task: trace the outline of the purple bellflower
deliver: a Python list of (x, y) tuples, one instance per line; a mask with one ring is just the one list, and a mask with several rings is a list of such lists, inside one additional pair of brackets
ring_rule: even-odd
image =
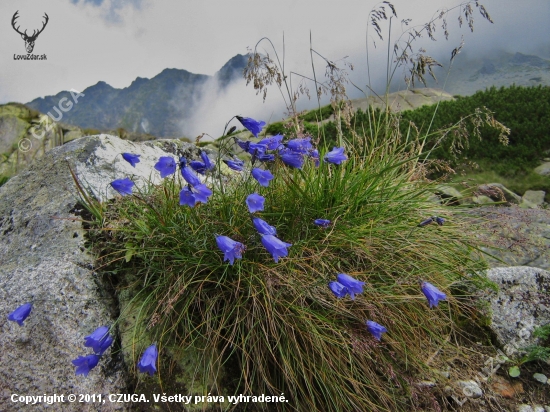
[(243, 170), (244, 162), (240, 160), (236, 159), (238, 160), (223, 160), (227, 165), (230, 169), (237, 171), (241, 171)]
[(207, 203), (208, 199), (212, 194), (212, 192), (206, 185), (202, 184), (198, 184), (192, 188), (196, 202)]
[(262, 211), (264, 210), (264, 206), (265, 198), (257, 193), (253, 193), (246, 198), (246, 203), (248, 207), (250, 213), (253, 213), (258, 211)]
[(318, 226), (323, 228), (327, 228), (331, 223), (331, 221), (326, 219), (315, 219), (314, 222), (314, 224)]
[(164, 178), (175, 173), (176, 169), (176, 163), (174, 159), (172, 157), (168, 156), (162, 156), (155, 165), (154, 168), (160, 172), (161, 176), (161, 178)]
[(236, 117), (243, 126), (247, 129), (256, 137), (258, 137), (258, 133), (259, 134), (266, 123), (263, 121), (259, 122), (251, 118), (242, 117), (240, 116), (236, 116)]
[(337, 298), (341, 298), (345, 297), (347, 293), (349, 293), (348, 289), (342, 284), (336, 281), (331, 281), (328, 285), (330, 289)]
[(129, 153), (122, 153), (122, 155), (123, 159), (127, 161), (129, 163), (135, 168), (136, 163), (139, 163), (140, 161), (139, 157), (141, 156)]
[(445, 220), (443, 218), (436, 216), (434, 216), (435, 218), (436, 223), (440, 226), (442, 226), (444, 224)]
[(240, 259), (242, 258), (242, 254), (246, 248), (242, 243), (235, 241), (230, 238), (226, 236), (217, 236), (216, 240), (218, 248), (224, 253), (224, 261), (229, 260), (232, 266), (235, 258)]
[(268, 151), (269, 150), (277, 150), (281, 144), (283, 137), (283, 135), (279, 134), (274, 136), (262, 139), (258, 143), (266, 146)]
[(376, 339), (380, 341), (382, 336), (382, 333), (386, 333), (387, 329), (381, 325), (373, 321), (367, 320), (366, 325), (368, 330)]
[(204, 175), (207, 169), (206, 170), (206, 166), (203, 162), (199, 161), (191, 161), (189, 164), (192, 169), (196, 172)]
[(421, 288), (422, 292), (426, 297), (431, 308), (438, 305), (439, 300), (446, 300), (446, 294), (442, 292), (435, 286), (428, 282), (423, 282)]
[(137, 365), (140, 372), (143, 373), (148, 373), (152, 376), (157, 371), (156, 367), (156, 363), (158, 355), (158, 351), (156, 346), (157, 345), (153, 344), (147, 348), (142, 355), (142, 356)]
[(182, 205), (186, 205), (190, 207), (194, 207), (197, 201), (193, 192), (190, 186), (188, 185), (183, 188), (180, 192), (180, 200), (179, 204)]
[(93, 332), (89, 335), (84, 338), (85, 340), (84, 347), (91, 347), (96, 354), (102, 355), (105, 351), (113, 342), (113, 338), (109, 334), (109, 329), (106, 325), (98, 328)]
[(253, 224), (256, 229), (260, 234), (265, 235), (276, 235), (276, 229), (275, 227), (270, 225), (266, 222), (263, 220), (259, 218), (253, 218)]
[(288, 256), (288, 252), (287, 248), (293, 245), (282, 241), (276, 237), (272, 235), (263, 235), (261, 239), (262, 243), (264, 246), (272, 256), (275, 262), (278, 263), (278, 257), (284, 257)]
[(244, 141), (239, 139), (235, 137), (235, 141), (240, 148), (245, 151), (246, 151), (247, 153), (251, 143), (250, 141)]
[(269, 181), (273, 179), (274, 177), (270, 171), (268, 170), (263, 170), (259, 168), (254, 168), (252, 171), (252, 176), (258, 181), (261, 186), (268, 187), (269, 183)]
[(75, 370), (76, 375), (82, 374), (86, 377), (92, 368), (93, 369), (98, 363), (100, 359), (100, 355), (94, 354), (84, 356), (80, 356), (76, 359), (72, 361), (73, 365), (77, 367), (76, 372)]
[(26, 318), (30, 315), (32, 309), (32, 305), (31, 303), (27, 303), (22, 305), (21, 305), (8, 315), (8, 320), (16, 322), (21, 326), (24, 326), (24, 322)]
[(264, 154), (267, 149), (267, 146), (259, 143), (250, 143), (248, 149), (246, 150), (249, 154), (254, 155), (259, 155)]
[(334, 147), (332, 151), (329, 152), (325, 155), (324, 160), (329, 163), (333, 163), (334, 164), (339, 165), (344, 161), (348, 159), (346, 155), (343, 154), (344, 150), (343, 146), (339, 148), (335, 147)]
[(274, 161), (275, 159), (275, 155), (273, 154), (261, 154), (255, 157), (262, 162)]
[(343, 285), (347, 288), (351, 298), (353, 301), (355, 298), (355, 293), (363, 293), (363, 288), (364, 282), (359, 281), (348, 275), (340, 272), (337, 276), (337, 281)]
[(184, 179), (192, 186), (196, 186), (201, 184), (202, 183), (198, 177), (193, 171), (190, 167), (186, 166), (182, 168), (181, 169), (181, 173)]
[(427, 219), (418, 224), (418, 227), (423, 227), (428, 225), (432, 223), (433, 221), (433, 217), (431, 217)]
[(124, 178), (126, 179), (118, 179), (112, 182), (111, 181), (111, 185), (120, 195), (124, 196), (127, 195), (131, 195), (134, 184), (134, 182), (128, 178)]
[(297, 153), (304, 154), (310, 153), (313, 149), (313, 147), (311, 143), (311, 138), (309, 137), (307, 138), (303, 138), (295, 139), (291, 140), (286, 143), (286, 147), (293, 152)]
[(295, 168), (301, 169), (303, 165), (304, 161), (304, 156), (301, 154), (288, 149), (283, 149), (278, 152), (282, 160), (285, 165)]
[(205, 164), (206, 170), (210, 170), (214, 168), (215, 166), (215, 165), (204, 151), (201, 151), (200, 155), (203, 162)]

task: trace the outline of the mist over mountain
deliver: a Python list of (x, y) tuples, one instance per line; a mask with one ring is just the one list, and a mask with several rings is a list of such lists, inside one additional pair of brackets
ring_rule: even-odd
[[(233, 82), (242, 78), (242, 73), (249, 57), (238, 54), (231, 59), (213, 76), (191, 73), (182, 69), (166, 69), (151, 79), (138, 77), (128, 87), (121, 89), (114, 88), (102, 81), (81, 91), (84, 95), (71, 109), (62, 114), (62, 121), (82, 128), (104, 130), (120, 128), (139, 133), (146, 133), (161, 137), (181, 137), (186, 129), (181, 125), (194, 116), (194, 110), (205, 95), (207, 89), (211, 88), (213, 82), (217, 89), (223, 91)], [(59, 101), (64, 97), (71, 101), (72, 97), (70, 91), (63, 91), (53, 96), (35, 99), (26, 105), (43, 113), (50, 113), (54, 119), (60, 115), (54, 108), (59, 106)]]
[[(102, 81), (83, 90), (84, 95), (72, 109), (63, 114), (62, 122), (83, 128), (103, 131), (121, 128), (134, 133), (145, 133), (159, 137), (186, 137), (193, 138), (215, 124), (222, 125), (234, 115), (256, 116), (259, 112), (265, 121), (280, 121), (284, 110), (279, 102), (260, 103), (251, 87), (246, 88), (242, 74), (249, 56), (238, 54), (231, 59), (213, 76), (194, 74), (182, 69), (166, 69), (151, 79), (138, 77), (127, 88), (117, 89)], [(447, 79), (444, 68), (437, 72), (438, 83), (426, 76), (428, 87), (442, 88), (450, 94), (467, 96), (492, 86), (509, 86), (513, 84), (520, 86), (550, 85), (550, 62), (543, 49), (538, 55), (529, 55), (518, 52), (510, 53), (498, 51), (485, 56), (462, 54), (455, 62)], [(51, 113), (55, 121), (59, 114), (54, 109), (62, 98), (72, 99), (70, 92), (64, 91), (55, 95), (33, 100), (26, 105), (43, 113)], [(306, 101), (300, 110), (314, 108), (317, 104), (315, 100)], [(402, 90), (402, 86), (394, 89)]]

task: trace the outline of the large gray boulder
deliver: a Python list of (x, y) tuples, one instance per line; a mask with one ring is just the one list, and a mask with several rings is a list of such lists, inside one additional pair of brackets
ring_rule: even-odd
[(544, 162), (543, 164), (539, 166), (534, 169), (534, 172), (540, 175), (546, 176), (550, 176), (550, 162)]
[[(91, 394), (132, 393), (127, 369), (133, 359), (125, 359), (121, 352), (118, 335), (114, 345), (103, 356), (98, 365), (87, 377), (75, 375), (75, 368), (70, 362), (81, 355), (92, 354), (91, 348), (84, 348), (84, 337), (102, 325), (112, 325), (117, 315), (117, 303), (108, 286), (103, 284), (94, 269), (94, 260), (85, 247), (85, 236), (76, 187), (69, 170), (69, 164), (82, 183), (90, 187), (98, 198), (105, 200), (117, 195), (108, 183), (115, 179), (131, 176), (138, 186), (146, 185), (147, 180), (157, 184), (161, 176), (152, 168), (159, 157), (175, 153), (186, 154), (197, 149), (193, 146), (174, 140), (134, 143), (104, 134), (79, 139), (50, 151), (24, 171), (10, 180), (0, 188), (0, 286), (0, 348), (0, 403), (2, 411), (23, 410), (22, 404), (9, 401), (12, 394), (27, 395), (86, 393)], [(40, 402), (32, 410), (108, 411), (126, 409), (129, 404), (107, 402), (98, 409), (98, 405), (81, 403), (49, 406)], [(21, 305), (33, 301), (33, 310), (22, 326), (7, 320), (8, 314)], [(134, 168), (117, 155), (123, 152), (141, 153), (141, 162)]]
[(488, 270), (487, 277), (498, 285), (499, 291), (490, 295), (490, 312), (491, 322), (490, 326), (508, 356), (515, 356), (522, 353), (522, 349), (538, 343), (538, 339), (532, 335), (536, 328), (550, 324), (550, 301), (548, 293), (550, 289), (550, 272), (537, 268), (521, 266), (511, 267), (495, 268)]
[(533, 191), (535, 190), (527, 190), (522, 197), (522, 200), (519, 206), (523, 208), (541, 208), (544, 203), (546, 193), (541, 190)]

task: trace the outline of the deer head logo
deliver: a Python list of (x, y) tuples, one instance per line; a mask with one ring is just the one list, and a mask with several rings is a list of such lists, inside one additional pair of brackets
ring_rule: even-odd
[(49, 19), (48, 14), (44, 13), (45, 22), (44, 22), (42, 27), (39, 31), (34, 30), (31, 36), (27, 35), (27, 30), (24, 32), (19, 31), (19, 26), (15, 28), (16, 20), (19, 17), (17, 12), (13, 15), (12, 22), (12, 26), (17, 33), (19, 33), (24, 40), (27, 53), (32, 53), (36, 39), (38, 36), (44, 29), (47, 24)]

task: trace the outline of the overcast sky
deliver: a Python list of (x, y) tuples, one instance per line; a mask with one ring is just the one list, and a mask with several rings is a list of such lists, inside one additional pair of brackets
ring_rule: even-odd
[[(212, 75), (235, 54), (243, 54), (262, 37), (269, 37), (281, 51), (283, 32), (285, 37), (287, 66), (299, 71), (309, 69), (309, 37), (311, 29), (314, 48), (333, 61), (346, 56), (356, 65), (356, 71), (363, 71), (367, 14), (378, 2), (366, 0), (202, 0), (0, 0), (0, 62), (0, 103), (11, 101), (27, 102), (37, 97), (72, 89), (81, 90), (102, 80), (117, 88), (127, 87), (137, 77), (152, 78), (166, 68), (186, 69), (191, 72)], [(449, 30), (457, 35), (446, 43), (439, 29), (439, 41), (426, 43), (434, 54), (444, 51), (446, 57), (464, 33), (466, 54), (482, 54), (494, 49), (534, 52), (546, 43), (545, 53), (550, 52), (547, 46), (550, 35), (550, 0), (482, 0), (495, 24), (484, 21), (476, 10), (473, 36), (464, 26), (459, 31), (456, 12), (449, 18)], [(452, 7), (460, 2), (447, 0), (394, 0), (399, 19), (393, 23), (395, 29), (402, 18), (412, 18), (415, 25), (428, 21), (442, 6)], [(34, 55), (47, 54), (47, 61), (30, 61), (14, 60), (14, 54), (26, 54), (24, 42), (11, 26), (12, 15), (19, 10), (18, 25), (29, 33), (41, 27), (44, 13), (49, 15), (48, 25), (36, 40)], [(385, 60), (383, 53), (374, 58), (376, 62)], [(379, 52), (384, 50), (379, 41)]]

